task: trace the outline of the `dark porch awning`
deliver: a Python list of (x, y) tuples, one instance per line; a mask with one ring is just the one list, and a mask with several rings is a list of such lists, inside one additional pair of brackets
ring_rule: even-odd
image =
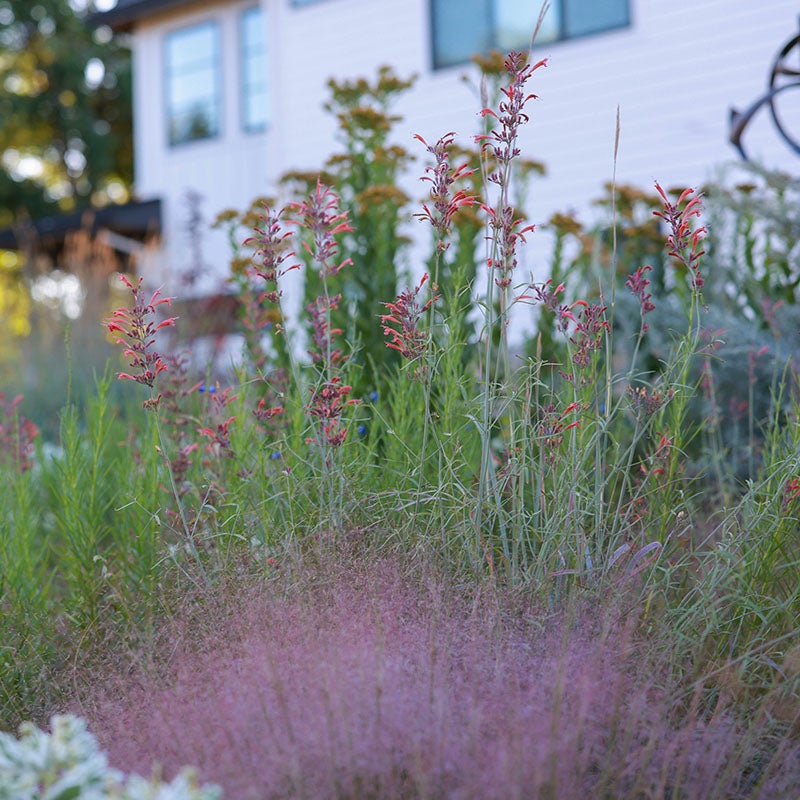
[(26, 248), (28, 237), (34, 237), (38, 247), (47, 251), (59, 249), (68, 233), (78, 229), (84, 228), (94, 234), (101, 230), (109, 230), (126, 237), (142, 241), (149, 236), (159, 234), (161, 227), (161, 200), (156, 199), (140, 202), (132, 202), (122, 205), (114, 205), (40, 218), (24, 226), (15, 226), (0, 230), (0, 249), (18, 250)]
[(94, 26), (107, 25), (116, 31), (127, 31), (131, 29), (136, 21), (149, 15), (181, 6), (198, 0), (118, 0), (117, 5), (108, 11), (91, 14), (88, 19), (89, 24)]

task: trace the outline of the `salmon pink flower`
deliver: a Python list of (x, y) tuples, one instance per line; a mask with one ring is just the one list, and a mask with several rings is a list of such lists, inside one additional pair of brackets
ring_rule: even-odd
[(302, 218), (302, 227), (313, 234), (313, 245), (303, 244), (305, 248), (319, 266), (321, 275), (326, 278), (337, 275), (344, 267), (353, 264), (349, 258), (336, 262), (338, 244), (335, 237), (342, 233), (353, 231), (349, 224), (347, 212), (339, 210), (339, 198), (335, 191), (318, 180), (314, 193), (301, 203), (295, 203), (292, 207)]
[[(499, 113), (487, 108), (480, 111), (483, 117), (491, 117), (499, 123), (499, 127), (487, 134), (476, 136), (476, 141), (485, 149), (491, 149), (500, 167), (506, 166), (521, 152), (516, 145), (519, 127), (528, 122), (529, 116), (522, 110), (531, 99), (536, 99), (537, 95), (525, 92), (525, 84), (536, 70), (547, 64), (546, 58), (533, 65), (529, 64), (526, 53), (515, 51), (509, 54), (505, 61), (504, 68), (510, 79), (508, 86), (502, 88), (503, 99), (499, 104)], [(495, 183), (502, 183), (503, 179), (498, 173), (488, 178)]]
[(683, 265), (691, 276), (691, 286), (694, 291), (700, 292), (704, 284), (704, 279), (700, 272), (700, 258), (706, 252), (701, 248), (704, 235), (708, 232), (705, 227), (692, 227), (692, 217), (700, 217), (702, 206), (702, 195), (694, 195), (694, 189), (688, 188), (683, 191), (676, 202), (672, 203), (660, 185), (656, 182), (655, 187), (663, 201), (663, 211), (654, 211), (653, 214), (666, 222), (668, 227), (667, 242), (669, 253), (679, 264)]
[(430, 193), (431, 207), (423, 203), (423, 212), (413, 215), (422, 221), (429, 221), (438, 234), (437, 252), (442, 253), (449, 247), (449, 243), (445, 241), (450, 231), (453, 218), (460, 208), (474, 205), (477, 199), (463, 189), (453, 192), (452, 187), (459, 179), (466, 178), (474, 173), (466, 163), (454, 168), (450, 163), (449, 148), (452, 146), (455, 134), (451, 132), (444, 135), (433, 145), (429, 145), (421, 135), (417, 134), (413, 137), (421, 142), (434, 157), (434, 165), (425, 167), (425, 175), (420, 179), (431, 184)]
[(645, 276), (645, 272), (653, 270), (650, 265), (645, 265), (644, 267), (640, 267), (626, 279), (625, 284), (640, 302), (640, 313), (642, 318), (641, 325), (641, 334), (645, 334), (649, 329), (649, 325), (644, 320), (644, 316), (655, 309), (656, 307), (652, 300), (652, 294), (646, 290), (650, 284), (650, 280)]
[(383, 304), (389, 313), (380, 316), (384, 334), (391, 339), (386, 343), (386, 347), (399, 351), (402, 356), (410, 361), (415, 361), (424, 355), (427, 345), (427, 336), (420, 326), (420, 321), (438, 297), (434, 295), (422, 304), (418, 298), (429, 276), (426, 272), (415, 289), (407, 288), (399, 294), (394, 302), (388, 302)]
[[(176, 317), (171, 317), (158, 322), (156, 309), (163, 305), (171, 306), (172, 298), (160, 297), (160, 290), (155, 291), (147, 302), (142, 295), (142, 278), (135, 284), (124, 275), (120, 275), (120, 279), (131, 292), (133, 301), (131, 307), (121, 307), (115, 310), (106, 322), (106, 327), (111, 334), (119, 334), (115, 342), (124, 346), (124, 355), (129, 361), (129, 365), (134, 371), (130, 373), (120, 372), (117, 377), (122, 380), (131, 380), (152, 388), (158, 375), (167, 370), (166, 362), (160, 353), (154, 349), (156, 333), (161, 329), (175, 325)], [(156, 404), (151, 402), (146, 401), (148, 405)]]
[(318, 387), (312, 387), (311, 391), (312, 395), (308, 410), (310, 416), (320, 421), (321, 425), (322, 441), (315, 438), (306, 439), (307, 443), (324, 444), (333, 447), (337, 447), (344, 443), (347, 433), (347, 428), (342, 425), (342, 418), (346, 406), (359, 404), (359, 399), (346, 399), (352, 390), (351, 386), (342, 384), (340, 377), (336, 376)]

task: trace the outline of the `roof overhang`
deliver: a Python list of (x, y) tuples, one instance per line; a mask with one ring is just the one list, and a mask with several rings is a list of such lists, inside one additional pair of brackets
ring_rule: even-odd
[(89, 230), (93, 235), (103, 230), (108, 230), (121, 236), (141, 241), (160, 232), (161, 224), (161, 203), (160, 198), (141, 202), (132, 202), (122, 205), (112, 205), (97, 209), (91, 209), (40, 218), (24, 226), (15, 226), (0, 230), (0, 249), (16, 250), (25, 248), (29, 237), (34, 236), (38, 246), (45, 250), (50, 250), (59, 248), (69, 232), (82, 228)]
[(117, 32), (130, 31), (138, 21), (148, 16), (189, 4), (198, 0), (118, 0), (117, 6), (107, 11), (95, 13), (89, 16), (89, 23), (94, 26), (107, 25)]

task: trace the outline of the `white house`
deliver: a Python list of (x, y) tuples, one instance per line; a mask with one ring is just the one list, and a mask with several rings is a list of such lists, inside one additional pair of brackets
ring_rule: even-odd
[[(161, 200), (166, 255), (154, 278), (166, 282), (192, 260), (186, 238), (186, 192), (192, 189), (204, 198), (203, 213), (211, 220), (221, 208), (245, 208), (254, 197), (274, 191), (276, 178), (289, 169), (317, 169), (334, 149), (335, 121), (323, 111), (327, 78), (373, 77), (379, 65), (390, 64), (401, 77), (418, 74), (418, 80), (396, 109), (405, 117), (397, 132), (398, 142), (414, 151), (414, 132), (430, 141), (451, 130), (466, 140), (478, 131), (479, 100), (461, 77), (475, 70), (466, 61), (475, 50), (525, 48), (539, 10), (538, 0), (119, 0), (114, 8), (94, 20), (130, 35), (134, 66), (135, 188), (138, 198)], [(575, 210), (589, 218), (589, 204), (612, 174), (617, 107), (622, 121), (616, 180), (651, 188), (655, 179), (667, 186), (702, 184), (720, 164), (739, 158), (728, 139), (730, 107), (744, 108), (765, 92), (769, 69), (778, 49), (798, 31), (797, 0), (553, 0), (537, 44), (537, 56), (550, 58), (547, 67), (536, 72), (531, 90), (540, 95), (522, 139), (524, 153), (545, 163), (549, 174), (534, 184), (529, 211), (532, 222), (543, 223), (555, 211)], [(799, 158), (783, 143), (766, 113), (759, 114), (744, 134), (749, 154), (774, 167), (795, 171)], [(229, 251), (221, 232), (208, 232), (203, 239), (204, 259), (224, 271)], [(781, 93), (781, 111), (800, 134), (800, 93)]]

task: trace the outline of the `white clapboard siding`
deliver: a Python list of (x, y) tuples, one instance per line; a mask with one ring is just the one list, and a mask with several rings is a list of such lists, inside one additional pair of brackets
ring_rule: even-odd
[[(467, 66), (431, 71), (428, 0), (327, 0), (297, 8), (287, 0), (259, 0), (268, 15), (272, 124), (264, 134), (244, 134), (239, 127), (237, 17), (251, 2), (202, 2), (143, 19), (134, 30), (136, 191), (143, 198), (162, 197), (165, 211), (165, 259), (152, 278), (167, 283), (192, 261), (185, 233), (185, 191), (191, 187), (205, 198), (204, 211), (209, 220), (222, 208), (245, 208), (253, 197), (275, 191), (275, 179), (286, 170), (318, 168), (335, 147), (335, 121), (322, 110), (328, 77), (373, 77), (380, 64), (390, 64), (402, 78), (416, 72), (418, 83), (396, 108), (406, 117), (397, 130), (396, 141), (422, 156), (422, 148), (412, 138), (415, 132), (432, 141), (451, 129), (466, 140), (479, 130), (479, 100), (461, 78), (471, 70)], [(588, 223), (595, 212), (590, 204), (611, 177), (616, 110), (620, 106), (621, 133), (617, 180), (649, 189), (657, 179), (666, 186), (701, 184), (738, 156), (727, 142), (729, 107), (744, 108), (765, 90), (768, 69), (778, 48), (797, 31), (799, 8), (795, 0), (631, 0), (632, 25), (628, 28), (540, 47), (537, 57), (549, 57), (549, 65), (536, 73), (531, 88), (541, 98), (530, 106), (532, 120), (521, 139), (525, 155), (544, 161), (549, 175), (533, 183), (529, 207), (530, 219), (543, 224), (554, 211), (574, 210)], [(163, 37), (169, 30), (213, 17), (223, 26), (223, 124), (220, 138), (171, 148), (166, 145), (163, 88)], [(749, 151), (770, 166), (797, 171), (800, 160), (785, 147), (763, 114), (746, 138)], [(223, 276), (229, 252), (221, 233), (208, 233), (203, 238), (204, 261)], [(421, 195), (425, 189), (416, 179), (423, 166), (419, 161), (404, 187)], [(799, 108), (794, 117), (800, 135), (800, 93), (786, 97)], [(525, 264), (536, 273), (541, 252)]]

